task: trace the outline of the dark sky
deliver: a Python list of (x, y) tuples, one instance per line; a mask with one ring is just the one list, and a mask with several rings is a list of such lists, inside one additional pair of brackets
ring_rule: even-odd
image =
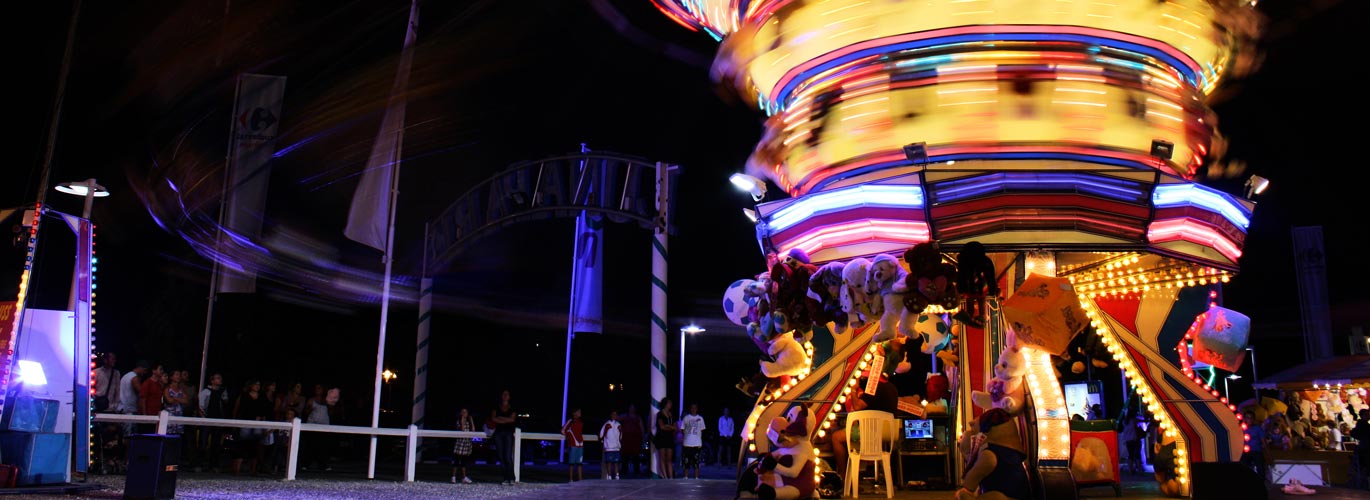
[[(288, 76), (279, 147), (300, 145), (274, 164), (266, 231), (300, 236), (345, 265), (379, 272), (378, 253), (342, 238), (348, 200), (376, 132), (404, 33), (408, 2), (232, 2), (226, 18), (222, 0), (112, 4), (84, 2), (52, 170), (52, 183), (96, 177), (115, 194), (95, 204), (101, 262), (100, 350), (114, 349), (128, 366), (137, 357), (198, 369), (209, 265), (176, 235), (157, 227), (139, 195), (173, 169), (180, 178), (214, 179), (222, 166), (234, 75), (245, 71)], [(715, 43), (668, 22), (644, 0), (492, 2), (431, 2), (423, 7), (411, 88), (399, 217), (396, 274), (416, 275), (423, 224), (475, 183), (510, 164), (578, 150), (579, 145), (683, 165), (670, 272), (670, 394), (676, 393), (676, 330), (695, 320), (711, 329), (688, 345), (689, 394), (703, 396), (707, 414), (723, 403), (743, 406), (730, 381), (754, 371), (755, 354), (739, 329), (722, 320), (717, 303), (726, 284), (761, 270), (751, 228), (739, 211), (750, 202), (727, 183), (727, 173), (738, 171), (759, 135), (761, 115), (716, 93), (706, 74)], [(1234, 157), (1273, 182), (1253, 217), (1240, 274), (1226, 290), (1227, 306), (1251, 314), (1262, 374), (1302, 360), (1290, 226), (1324, 225), (1335, 333), (1341, 338), (1370, 317), (1365, 266), (1357, 259), (1369, 243), (1361, 160), (1353, 153), (1366, 99), (1345, 55), (1368, 16), (1360, 2), (1269, 0), (1260, 5), (1272, 18), (1260, 73), (1228, 88), (1217, 108)], [(432, 411), (447, 416), (458, 403), (483, 411), (502, 385), (539, 411), (555, 413), (563, 357), (571, 220), (518, 225), (479, 242), (439, 276), (440, 311), (434, 322)], [(353, 391), (363, 421), (374, 355), (378, 306), (333, 301), (283, 283), (263, 282), (256, 296), (225, 296), (219, 305), (210, 369), (228, 371), (232, 385), (250, 376), (341, 384)], [(627, 383), (631, 401), (646, 403), (649, 234), (633, 225), (608, 228), (606, 310), (614, 326), (608, 334), (576, 339), (572, 404), (582, 401), (593, 416), (626, 396), (606, 393), (608, 382)], [(20, 89), (0, 205), (14, 206), (34, 201), (71, 4), (38, 1), (23, 18), (33, 34), (11, 62)], [(386, 365), (403, 374), (412, 372), (415, 307), (403, 302), (393, 309)], [(80, 200), (53, 193), (48, 202), (60, 211), (80, 213)], [(402, 381), (393, 389), (401, 402), (411, 389)], [(1236, 192), (1245, 176), (1217, 184)], [(61, 271), (43, 271), (59, 284)]]

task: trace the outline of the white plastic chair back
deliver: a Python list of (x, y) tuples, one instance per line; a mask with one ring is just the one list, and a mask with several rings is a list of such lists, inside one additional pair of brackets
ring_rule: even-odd
[[(891, 475), (890, 458), (893, 451), (897, 427), (897, 421), (892, 413), (882, 411), (864, 410), (849, 413), (847, 417), (846, 435), (848, 454), (847, 479), (843, 488), (854, 497), (858, 496), (858, 485), (860, 465), (862, 461), (878, 462), (884, 471), (887, 498), (892, 498), (893, 488), (893, 479)], [(854, 441), (852, 437), (859, 434)]]

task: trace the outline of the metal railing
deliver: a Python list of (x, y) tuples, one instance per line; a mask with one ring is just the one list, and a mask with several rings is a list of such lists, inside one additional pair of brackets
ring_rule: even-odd
[[(411, 425), (406, 428), (380, 428), (302, 423), (298, 417), (289, 422), (225, 419), (173, 416), (162, 410), (157, 416), (102, 413), (95, 413), (93, 421), (103, 423), (156, 424), (156, 434), (165, 434), (170, 424), (179, 424), (203, 427), (220, 427), (244, 429), (290, 430), (286, 480), (296, 480), (300, 432), (314, 432), (356, 435), (406, 437), (404, 477), (406, 482), (414, 482), (418, 455), (418, 443), (421, 438), (489, 438), (483, 431), (424, 430)], [(558, 433), (524, 433), (521, 428), (515, 428), (513, 453), (514, 475), (517, 482), (521, 476), (523, 440), (562, 440), (563, 436)], [(374, 454), (368, 460), (368, 479), (374, 479)], [(585, 435), (584, 442), (598, 442), (596, 435)]]

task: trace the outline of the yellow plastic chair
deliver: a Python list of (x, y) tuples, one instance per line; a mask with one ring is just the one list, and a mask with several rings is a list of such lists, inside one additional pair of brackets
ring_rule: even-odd
[[(882, 411), (866, 410), (849, 413), (847, 417), (846, 436), (848, 455), (846, 477), (844, 484), (844, 496), (859, 497), (858, 490), (859, 472), (863, 461), (877, 462), (883, 467), (887, 498), (893, 498), (893, 481), (890, 461), (897, 429), (897, 421), (892, 413)], [(880, 470), (877, 466), (876, 474), (878, 482)], [(854, 441), (853, 436), (859, 434), (858, 440)]]

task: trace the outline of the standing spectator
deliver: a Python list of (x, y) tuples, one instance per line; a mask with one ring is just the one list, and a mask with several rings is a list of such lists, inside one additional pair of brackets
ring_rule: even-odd
[(616, 410), (611, 410), (609, 419), (600, 430), (598, 434), (603, 450), (603, 461), (607, 479), (618, 480), (620, 476), (621, 449), (622, 443), (620, 425), (618, 421), (618, 414)]
[[(304, 449), (310, 452), (305, 470), (312, 466), (327, 471), (332, 471), (329, 463), (334, 440), (330, 439), (326, 434), (316, 432), (302, 435), (309, 438), (310, 444)], [(329, 412), (329, 406), (326, 400), (326, 394), (322, 385), (316, 384), (314, 388), (314, 395), (308, 402), (308, 409), (306, 415), (306, 422), (310, 424), (327, 425), (331, 423)]]
[[(156, 364), (150, 374), (140, 385), (138, 399), (140, 409), (139, 413), (143, 415), (157, 416), (163, 408), (163, 398), (166, 382), (166, 374), (161, 364)], [(157, 424), (141, 424), (140, 427), (147, 433), (152, 433), (156, 431)]]
[(497, 408), (492, 411), (490, 419), (495, 425), (495, 432), (493, 436), (501, 466), (503, 480), (502, 485), (511, 485), (518, 484), (514, 473), (513, 452), (513, 447), (517, 445), (514, 441), (514, 432), (517, 425), (517, 414), (512, 407), (510, 391), (506, 389), (501, 392)]
[(629, 467), (632, 473), (637, 474), (641, 473), (642, 462), (643, 458), (641, 452), (644, 442), (645, 427), (641, 418), (637, 413), (636, 405), (629, 404), (627, 414), (620, 422), (620, 429), (622, 438), (621, 449), (623, 464), (620, 468), (624, 474), (629, 473)]
[[(247, 471), (251, 474), (257, 473), (257, 467), (263, 458), (265, 430), (260, 428), (242, 428), (236, 439), (236, 453), (230, 468), (235, 476), (242, 471), (241, 466), (245, 460), (248, 464)], [(256, 380), (249, 380), (235, 402), (234, 407), (234, 419), (264, 421), (270, 419), (271, 407), (262, 392), (262, 384)]]
[[(228, 391), (223, 386), (223, 379), (221, 374), (215, 373), (210, 376), (208, 385), (198, 394), (199, 406), (199, 416), (207, 418), (228, 418), (227, 410), (229, 399)], [(202, 463), (207, 460), (208, 466), (216, 472), (219, 465), (219, 454), (223, 444), (224, 428), (218, 427), (207, 427), (200, 430), (199, 445), (202, 455)]]
[(577, 408), (571, 411), (570, 417), (561, 430), (564, 441), (569, 447), (567, 460), (569, 480), (573, 482), (583, 480), (583, 423), (581, 419), (581, 410)]
[[(171, 373), (171, 379), (162, 396), (165, 402), (164, 409), (172, 416), (184, 416), (184, 411), (190, 402), (189, 390), (185, 385), (182, 371), (174, 369)], [(169, 424), (167, 434), (183, 435), (183, 424)]]
[(1243, 412), (1244, 418), (1248, 425), (1246, 433), (1249, 437), (1247, 444), (1249, 451), (1244, 452), (1240, 460), (1242, 464), (1256, 471), (1264, 481), (1266, 474), (1266, 468), (1263, 450), (1266, 438), (1264, 426), (1257, 423), (1253, 412), (1249, 410)]
[(725, 407), (722, 414), (719, 418), (717, 424), (717, 431), (718, 435), (717, 439), (718, 463), (725, 466), (731, 465), (731, 461), (730, 456), (736, 453), (736, 449), (733, 445), (733, 440), (736, 436), (735, 423), (730, 414), (729, 408)]
[(302, 395), (303, 387), (301, 383), (296, 382), (290, 386), (289, 392), (282, 395), (281, 398), (283, 408), (280, 410), (283, 412), (287, 409), (293, 409), (296, 415), (304, 415), (305, 413), (308, 398)]
[[(272, 458), (271, 474), (277, 474), (282, 465), (287, 463), (287, 457), (289, 456), (292, 431), (289, 429), (281, 429), (274, 432), (275, 440), (275, 452)], [(292, 408), (286, 408), (283, 417), (283, 421), (287, 422), (291, 422), (298, 417), (298, 413)]]
[(268, 404), (270, 409), (270, 420), (278, 420), (283, 417), (284, 411), (282, 403), (279, 399), (280, 394), (278, 394), (276, 382), (263, 382), (263, 388), (264, 402)]
[[(467, 474), (467, 463), (472, 453), (472, 438), (456, 438), (453, 451), (453, 467), (451, 480), (454, 484), (458, 482), (458, 470), (461, 477), (460, 481), (465, 484), (472, 483)], [(458, 415), (455, 428), (456, 431), (470, 432), (474, 430), (474, 422), (466, 408), (461, 408)]]
[(1139, 419), (1134, 416), (1128, 416), (1122, 423), (1123, 427), (1121, 437), (1125, 445), (1128, 456), (1128, 462), (1127, 469), (1132, 475), (1141, 474), (1142, 469), (1141, 460), (1141, 441), (1143, 433)]
[(656, 418), (652, 442), (656, 449), (658, 472), (664, 479), (673, 479), (674, 461), (675, 434), (679, 427), (672, 417), (674, 410), (673, 401), (667, 396), (661, 400), (659, 411)]
[(688, 406), (689, 413), (682, 418), (680, 426), (683, 430), (683, 443), (682, 464), (684, 468), (684, 477), (689, 479), (691, 468), (694, 472), (694, 479), (699, 479), (699, 469), (703, 459), (701, 451), (703, 443), (702, 434), (706, 426), (704, 419), (698, 413), (698, 405), (693, 403)]
[(149, 363), (141, 359), (132, 371), (123, 375), (120, 380), (118, 392), (118, 412), (125, 414), (138, 414), (140, 410), (139, 395), (141, 384), (149, 369)]
[(96, 412), (105, 412), (113, 410), (119, 401), (119, 387), (121, 379), (121, 373), (115, 368), (116, 358), (114, 352), (107, 352), (101, 357), (102, 365), (95, 370), (94, 396), (95, 396), (94, 408)]

